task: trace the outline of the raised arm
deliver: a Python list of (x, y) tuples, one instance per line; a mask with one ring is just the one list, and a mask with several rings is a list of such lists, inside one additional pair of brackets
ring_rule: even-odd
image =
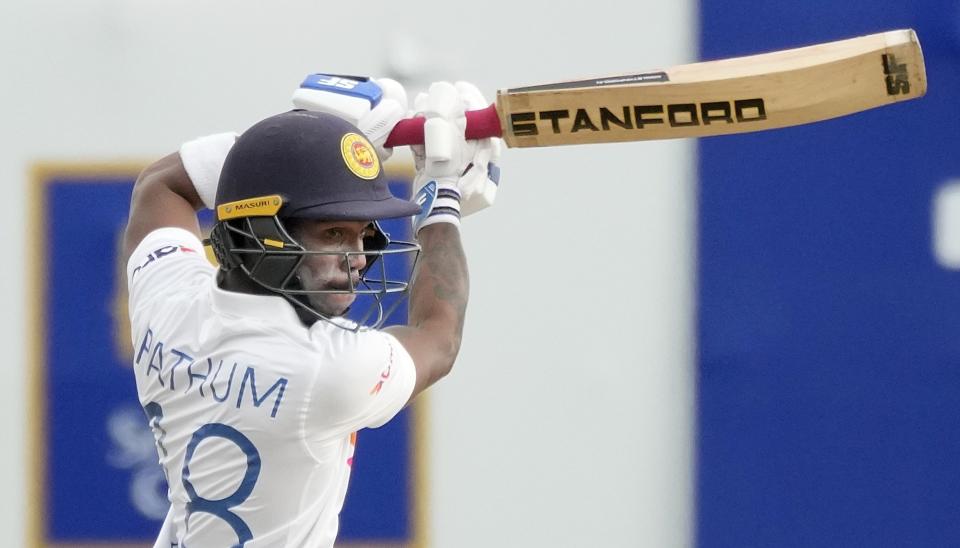
[(196, 212), (203, 207), (203, 203), (185, 169), (178, 153), (173, 153), (155, 162), (143, 170), (136, 181), (131, 199), (129, 218), (124, 237), (124, 262), (129, 258), (136, 246), (153, 230), (166, 227), (179, 227), (192, 232), (200, 238), (200, 232)]
[(427, 227), (419, 232), (418, 237), (422, 248), (420, 260), (409, 299), (408, 325), (388, 327), (387, 331), (398, 338), (413, 359), (417, 375), (411, 399), (450, 372), (460, 349), (469, 290), (469, 281), (466, 260), (460, 237), (459, 228), (453, 224), (443, 223)]
[(418, 171), (414, 184), (419, 190), (415, 200), (423, 204), (423, 211), (413, 222), (422, 248), (420, 262), (411, 288), (408, 325), (391, 327), (386, 330), (397, 337), (413, 358), (417, 377), (411, 399), (450, 372), (460, 349), (469, 290), (469, 278), (459, 230), (462, 200), (465, 212), (471, 213), (492, 203), (499, 173), (494, 164), (499, 154), (499, 138), (468, 142), (464, 137), (464, 110), (486, 102), (475, 86), (463, 83), (452, 84), (440, 82), (431, 86), (429, 94), (418, 97), (415, 108), (425, 115), (425, 147), (414, 148)]
[(205, 207), (213, 207), (219, 176), (225, 159), (237, 137), (236, 133), (228, 132), (205, 136), (184, 143), (177, 152), (169, 155), (148, 166), (140, 175), (134, 187), (124, 245), (125, 259), (129, 257), (138, 244), (153, 230), (166, 227), (180, 227), (200, 236), (196, 212)]

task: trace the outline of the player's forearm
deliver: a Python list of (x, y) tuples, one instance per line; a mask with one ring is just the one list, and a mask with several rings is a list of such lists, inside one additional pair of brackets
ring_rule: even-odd
[(134, 191), (159, 191), (163, 193), (170, 192), (188, 203), (194, 212), (204, 209), (204, 205), (193, 183), (190, 178), (178, 153), (171, 153), (150, 165), (141, 173), (134, 187)]
[(409, 326), (430, 330), (435, 333), (451, 365), (460, 348), (469, 291), (469, 279), (465, 255), (461, 242), (459, 230), (456, 226), (446, 223), (440, 223), (423, 228), (418, 235), (422, 250), (419, 265), (410, 295)]
[(154, 229), (167, 226), (181, 227), (199, 234), (199, 227), (195, 212), (203, 208), (203, 204), (177, 153), (173, 153), (161, 159), (144, 169), (136, 181), (131, 199), (130, 213), (125, 236), (125, 249), (127, 257), (142, 239)]

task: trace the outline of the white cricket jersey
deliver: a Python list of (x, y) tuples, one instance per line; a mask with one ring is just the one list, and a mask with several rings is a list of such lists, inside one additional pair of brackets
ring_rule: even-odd
[(411, 357), (393, 336), (379, 331), (351, 332), (322, 321), (305, 328), (287, 300), (277, 296), (261, 296), (224, 291), (216, 286), (216, 270), (206, 259), (201, 242), (190, 232), (177, 228), (163, 228), (150, 233), (133, 252), (127, 268), (135, 373), (138, 394), (156, 438), (159, 458), (168, 479), (171, 508), (156, 546), (190, 548), (330, 547), (335, 541), (358, 429), (381, 426), (401, 410), (413, 391), (415, 372)]

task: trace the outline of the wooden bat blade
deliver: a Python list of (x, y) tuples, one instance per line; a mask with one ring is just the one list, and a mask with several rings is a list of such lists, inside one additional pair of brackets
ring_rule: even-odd
[(926, 91), (926, 76), (920, 44), (913, 30), (898, 30), (834, 42), (757, 55), (678, 66), (661, 71), (500, 90), (495, 104), (507, 146), (530, 147), (710, 136), (766, 130), (820, 121), (923, 96)]

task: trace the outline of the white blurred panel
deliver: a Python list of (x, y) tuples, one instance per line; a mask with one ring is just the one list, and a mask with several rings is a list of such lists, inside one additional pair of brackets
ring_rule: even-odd
[[(677, 141), (505, 151), (499, 204), (463, 223), (474, 288), (462, 357), (452, 375), (431, 391), (429, 470), (430, 545), (435, 547), (628, 546), (683, 547), (691, 544), (692, 503), (694, 180), (692, 142)], [(8, 77), (0, 88), (5, 117), (0, 150), (0, 180), (7, 182), (6, 213), (0, 221), (14, 265), (29, 259), (27, 169), (37, 160), (149, 160), (175, 150), (182, 140), (217, 131), (241, 130), (265, 116), (288, 107), (291, 92), (306, 73), (320, 71), (399, 76), (420, 84), (439, 78), (472, 80), (491, 98), (496, 88), (663, 67), (695, 59), (691, 2), (652, 3), (602, 0), (583, 5), (495, 0), (474, 6), (436, 1), (384, 5), (287, 0), (6, 1), (0, 8), (0, 68)], [(8, 440), (26, 440), (26, 375), (29, 340), (26, 270), (13, 266), (0, 270), (0, 296), (12, 309), (0, 319), (0, 342), (6, 350), (6, 397), (0, 399), (0, 430)], [(0, 453), (0, 484), (9, 487), (0, 510), (0, 525), (9, 546), (24, 546), (26, 446)]]
[[(503, 183), (495, 207), (463, 222), (471, 274), (472, 294), (462, 355), (451, 375), (431, 391), (431, 545), (438, 547), (683, 547), (692, 544), (692, 306), (694, 230), (693, 142), (653, 142), (543, 149), (506, 150), (503, 160)], [(497, 88), (654, 68), (690, 61), (694, 53), (689, 5), (598, 1), (577, 8), (554, 4), (503, 3), (476, 16), (473, 23), (418, 37), (422, 51), (435, 51), (437, 60), (456, 59), (452, 78), (470, 78), (490, 94)], [(405, 29), (415, 26), (414, 13), (398, 11), (391, 16)], [(463, 41), (462, 36), (496, 36), (496, 40)]]
[(932, 213), (932, 221), (933, 249), (936, 260), (942, 267), (953, 270), (960, 270), (960, 181), (953, 180), (943, 184), (934, 195)]

